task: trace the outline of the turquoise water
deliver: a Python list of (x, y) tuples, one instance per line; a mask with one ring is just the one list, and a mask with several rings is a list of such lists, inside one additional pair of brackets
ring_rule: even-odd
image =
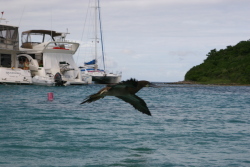
[[(137, 111), (130, 105), (114, 97), (108, 97), (90, 104), (79, 105), (85, 97), (100, 90), (105, 85), (93, 85), (58, 87), (51, 87), (15, 85), (0, 85), (0, 167), (31, 166), (84, 166), (95, 167), (99, 166), (124, 167), (144, 167), (191, 166), (213, 167), (232, 166), (250, 166), (250, 87), (242, 86), (214, 86), (182, 85), (163, 85), (159, 88), (144, 88), (136, 94), (145, 100), (153, 116), (148, 116)], [(47, 101), (47, 92), (54, 92), (54, 101)]]

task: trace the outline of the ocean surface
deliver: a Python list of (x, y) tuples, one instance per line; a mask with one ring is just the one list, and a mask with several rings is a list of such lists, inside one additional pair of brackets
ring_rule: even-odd
[[(153, 116), (148, 116), (137, 111), (130, 105), (114, 97), (108, 97), (92, 103), (81, 105), (79, 104), (89, 95), (96, 92), (106, 85), (91, 85), (60, 87), (50, 87), (23, 85), (0, 85), (0, 167), (27, 167), (40, 166), (47, 167), (60, 166), (113, 167), (184, 167), (188, 166), (211, 167), (250, 167), (250, 87), (244, 86), (212, 86), (190, 85), (174, 85), (160, 84), (160, 88), (144, 88), (136, 94), (144, 99)], [(47, 92), (54, 92), (54, 101), (47, 101)]]

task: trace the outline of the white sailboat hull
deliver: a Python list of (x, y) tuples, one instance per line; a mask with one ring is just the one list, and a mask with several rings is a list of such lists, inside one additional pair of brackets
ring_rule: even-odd
[(121, 76), (95, 76), (93, 78), (92, 76), (92, 80), (96, 83), (103, 84), (115, 84), (120, 82), (121, 80)]
[(99, 73), (101, 74), (96, 74), (92, 75), (92, 79), (95, 83), (104, 84), (115, 84), (120, 82), (121, 80), (121, 75), (111, 74)]
[[(92, 81), (95, 83), (100, 84), (115, 84), (120, 82), (121, 80), (121, 76), (120, 74), (106, 73), (102, 71), (91, 71), (86, 74), (90, 75), (92, 77)], [(85, 69), (83, 72), (82, 70), (82, 76), (86, 75)]]

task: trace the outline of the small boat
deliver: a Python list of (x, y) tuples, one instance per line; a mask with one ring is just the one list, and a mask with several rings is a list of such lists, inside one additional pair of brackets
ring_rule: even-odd
[[(92, 23), (94, 19), (95, 20), (93, 26), (94, 31), (93, 32), (93, 38), (91, 38), (94, 50), (93, 56), (89, 56), (92, 58), (89, 62), (85, 62), (83, 66), (79, 67), (80, 68), (82, 73), (82, 77), (83, 77), (87, 74), (92, 76), (92, 80), (96, 83), (107, 84), (114, 84), (120, 82), (122, 76), (121, 72), (115, 73), (110, 73), (106, 70), (105, 63), (104, 49), (103, 44), (102, 29), (100, 9), (99, 0), (93, 0), (95, 8), (91, 7), (95, 10), (88, 10), (95, 13), (89, 15), (95, 17), (92, 19)], [(102, 61), (103, 69), (101, 69), (97, 66), (99, 66)], [(97, 52), (99, 47), (101, 51)], [(87, 55), (88, 54), (85, 55), (85, 59)], [(91, 5), (90, 5), (88, 6), (93, 6)], [(100, 62), (98, 61), (101, 60)]]
[(31, 70), (27, 69), (23, 69), (18, 67), (18, 63), (19, 45), (19, 38), (18, 27), (16, 26), (9, 25), (0, 23), (0, 84), (32, 84)]
[(20, 53), (17, 57), (20, 63), (26, 60), (29, 62), (28, 68), (30, 71), (32, 78), (32, 83), (36, 85), (46, 85), (50, 86), (57, 85), (78, 85), (87, 84), (91, 81), (87, 80), (83, 80), (80, 70), (74, 61), (73, 56), (79, 47), (79, 43), (74, 42), (70, 42), (64, 39), (68, 33), (58, 32), (50, 30), (30, 30), (22, 32), (21, 39), (22, 43), (20, 49), (21, 55)]

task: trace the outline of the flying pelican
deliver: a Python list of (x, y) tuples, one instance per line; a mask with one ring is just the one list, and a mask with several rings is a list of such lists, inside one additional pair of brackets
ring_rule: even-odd
[(149, 110), (145, 101), (136, 95), (135, 95), (141, 88), (146, 87), (154, 87), (156, 86), (148, 81), (142, 80), (143, 81), (138, 81), (135, 79), (128, 79), (130, 80), (123, 81), (117, 84), (113, 85), (108, 85), (104, 88), (103, 88), (98, 92), (87, 97), (81, 104), (88, 103), (98, 100), (105, 97), (106, 96), (114, 96), (130, 104), (136, 109), (143, 113), (148, 115), (151, 116), (151, 114)]

